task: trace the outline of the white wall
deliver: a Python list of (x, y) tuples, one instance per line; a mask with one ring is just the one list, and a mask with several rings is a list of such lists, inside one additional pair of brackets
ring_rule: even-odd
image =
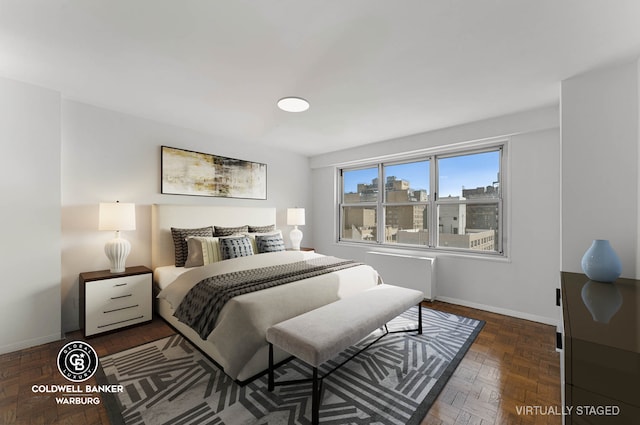
[[(509, 148), (508, 192), (509, 198), (509, 260), (484, 259), (431, 252), (427, 254), (437, 256), (437, 298), (448, 301), (551, 324), (557, 324), (558, 315), (555, 303), (555, 289), (559, 282), (560, 234), (560, 159), (559, 116), (557, 107), (550, 107), (375, 144), (367, 147), (346, 150), (312, 158), (314, 198), (313, 202), (315, 246), (321, 252), (365, 261), (363, 256), (371, 247), (336, 244), (335, 165), (368, 158), (379, 158), (395, 154), (501, 136), (510, 136)], [(404, 252), (423, 255), (425, 251)]]
[[(291, 227), (286, 225), (286, 208), (296, 206), (307, 207), (307, 223), (313, 222), (310, 189), (310, 171), (307, 158), (300, 155), (254, 145), (241, 141), (225, 139), (72, 101), (62, 101), (62, 116), (62, 315), (64, 331), (78, 329), (78, 276), (79, 272), (108, 269), (109, 263), (103, 251), (104, 244), (114, 234), (97, 230), (98, 204), (117, 200), (136, 203), (137, 229), (122, 235), (132, 243), (132, 251), (127, 260), (127, 266), (142, 265), (151, 266), (151, 244), (150, 227), (151, 205), (155, 203), (255, 206), (272, 206), (277, 208), (277, 226), (282, 229), (287, 243)], [(267, 200), (252, 200), (221, 198), (167, 195), (160, 194), (160, 145), (164, 145), (258, 162), (267, 163)], [(303, 244), (313, 244), (313, 232), (310, 226), (305, 226)]]
[(0, 157), (0, 180), (2, 184), (2, 200), (0, 207), (3, 226), (0, 253), (2, 273), (0, 307), (0, 354), (60, 339), (61, 334), (60, 311), (60, 96), (57, 92), (26, 84), (0, 78), (0, 140), (3, 148)]
[(562, 82), (561, 102), (562, 116), (562, 270), (581, 273), (580, 260), (593, 239), (609, 239), (622, 261), (624, 277), (640, 278), (640, 268), (638, 264), (638, 202), (639, 126), (638, 62), (633, 61), (580, 75)]

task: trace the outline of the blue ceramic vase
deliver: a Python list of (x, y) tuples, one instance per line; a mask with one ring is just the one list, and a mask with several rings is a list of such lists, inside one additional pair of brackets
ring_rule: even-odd
[(611, 246), (608, 240), (594, 240), (591, 246), (585, 253), (581, 261), (582, 269), (589, 279), (600, 282), (613, 282), (619, 277), (622, 271), (622, 267), (621, 262), (618, 256)]

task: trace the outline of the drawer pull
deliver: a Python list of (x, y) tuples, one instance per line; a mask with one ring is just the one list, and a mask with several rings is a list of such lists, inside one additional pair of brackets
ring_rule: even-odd
[(116, 287), (126, 286), (129, 284), (125, 283), (121, 283), (113, 285)]
[(133, 294), (128, 294), (126, 295), (114, 297), (109, 298), (112, 300), (124, 298), (133, 296), (131, 295)]
[(103, 313), (110, 313), (114, 312), (128, 309), (135, 308), (139, 307), (139, 304), (137, 304), (135, 305), (129, 306), (115, 309), (103, 311)]
[(104, 325), (98, 325), (97, 328), (102, 328), (109, 327), (115, 325), (124, 323), (137, 320), (144, 318), (144, 316), (139, 316), (137, 317), (112, 323)]

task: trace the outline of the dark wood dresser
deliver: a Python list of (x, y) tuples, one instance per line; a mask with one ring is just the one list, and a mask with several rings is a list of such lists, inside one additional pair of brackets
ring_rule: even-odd
[(562, 272), (561, 277), (562, 301), (564, 333), (564, 418), (566, 424), (640, 424), (640, 280), (620, 279), (613, 283), (592, 282), (583, 274)]

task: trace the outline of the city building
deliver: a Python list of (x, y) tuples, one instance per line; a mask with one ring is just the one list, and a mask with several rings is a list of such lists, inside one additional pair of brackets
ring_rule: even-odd
[[(427, 206), (423, 203), (428, 200), (427, 190), (412, 190), (408, 180), (399, 179), (395, 176), (388, 176), (385, 181), (384, 236), (385, 243), (393, 243), (425, 246), (429, 244), (429, 238)], [(469, 205), (461, 203), (440, 205), (438, 213), (438, 246), (465, 249), (495, 251), (497, 212), (495, 205)], [(375, 208), (357, 207), (344, 208), (342, 227), (343, 231), (342, 238), (353, 240), (375, 241), (377, 234), (377, 220)], [(344, 203), (373, 202), (378, 200), (379, 188), (378, 179), (374, 178), (370, 183), (358, 183), (356, 193), (344, 193)], [(463, 197), (450, 197), (451, 199), (460, 200), (496, 197), (497, 187), (489, 186), (472, 189), (462, 189)]]

